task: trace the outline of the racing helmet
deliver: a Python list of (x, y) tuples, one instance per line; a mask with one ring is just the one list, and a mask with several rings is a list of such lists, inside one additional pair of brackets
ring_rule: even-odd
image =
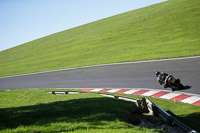
[(156, 71), (156, 74), (157, 78), (159, 74), (160, 76), (160, 72), (158, 71)]

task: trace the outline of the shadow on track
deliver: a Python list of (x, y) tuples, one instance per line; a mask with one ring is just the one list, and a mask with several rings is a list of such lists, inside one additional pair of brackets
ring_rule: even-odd
[(179, 89), (181, 88), (174, 90), (176, 91), (187, 90), (192, 88), (193, 87), (189, 85), (185, 85), (187, 86), (184, 86), (184, 89)]

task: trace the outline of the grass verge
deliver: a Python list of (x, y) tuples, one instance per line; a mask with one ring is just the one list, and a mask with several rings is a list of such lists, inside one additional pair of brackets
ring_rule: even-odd
[[(59, 96), (50, 94), (46, 92), (53, 89), (36, 89), (32, 90), (26, 89), (22, 89), (20, 90), (8, 90), (10, 91), (2, 90), (0, 92), (0, 119), (1, 117), (0, 126), (0, 132), (54, 132), (93, 133), (91, 132), (100, 133), (125, 133), (163, 132), (163, 129), (150, 129), (142, 127), (135, 126), (127, 122), (127, 118), (130, 114), (130, 111), (134, 111), (136, 107), (133, 103), (125, 101), (104, 97), (97, 94), (85, 93), (70, 95), (61, 95)], [(179, 102), (175, 103), (171, 101), (153, 98), (149, 98), (154, 102), (165, 110), (170, 110), (175, 114), (183, 121), (191, 127), (196, 130), (200, 131), (199, 128), (200, 127), (198, 122), (200, 115), (200, 107), (198, 106), (180, 103)], [(125, 95), (129, 97), (140, 98), (142, 97), (130, 95)], [(117, 95), (123, 95), (122, 93)]]
[(162, 129), (149, 129), (135, 126), (126, 122), (126, 119), (130, 112), (130, 110), (134, 110), (137, 108), (133, 103), (114, 99), (103, 97), (99, 95), (95, 94), (84, 93), (71, 95), (61, 95), (59, 96), (50, 94), (45, 91), (53, 89), (46, 89), (28, 90), (22, 89), (20, 90), (13, 90), (5, 91), (7, 90), (0, 91), (0, 120), (0, 132), (50, 132), (57, 132), (90, 133), (94, 132), (101, 133), (108, 133), (106, 132), (117, 133), (133, 132), (139, 133), (148, 132), (162, 132)]

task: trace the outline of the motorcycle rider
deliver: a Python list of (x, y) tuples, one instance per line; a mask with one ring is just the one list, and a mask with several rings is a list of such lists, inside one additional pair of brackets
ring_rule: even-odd
[(167, 83), (166, 79), (167, 81), (168, 74), (166, 73), (162, 73), (164, 72), (160, 73), (159, 71), (156, 72), (157, 80), (162, 86), (164, 83), (164, 88), (167, 88), (168, 87)]
[[(179, 87), (177, 88), (182, 89), (185, 87), (180, 83), (180, 80), (179, 79), (175, 79), (172, 75), (168, 75), (167, 73), (162, 73), (164, 72), (160, 73), (159, 71), (156, 72), (157, 80), (160, 84), (164, 86), (164, 88), (170, 87), (171, 89), (172, 87), (172, 91), (176, 90), (177, 87), (176, 87), (178, 83)], [(173, 81), (176, 86), (172, 85), (171, 86), (171, 82), (170, 84), (169, 81)]]

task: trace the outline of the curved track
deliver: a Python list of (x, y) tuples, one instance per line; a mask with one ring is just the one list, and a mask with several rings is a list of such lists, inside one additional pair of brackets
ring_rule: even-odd
[(190, 58), (172, 59), (166, 60), (146, 61), (140, 62), (124, 63), (104, 65), (98, 66), (78, 68), (76, 69), (69, 69), (56, 71), (33, 74), (9, 77), (0, 78), (0, 89), (13, 89), (36, 88), (142, 88), (163, 89), (163, 87), (158, 84), (156, 80), (155, 71), (163, 71), (176, 77), (181, 79), (182, 84), (186, 85), (186, 90), (177, 90), (179, 91), (191, 93), (196, 94), (200, 94), (200, 57), (194, 57)]

